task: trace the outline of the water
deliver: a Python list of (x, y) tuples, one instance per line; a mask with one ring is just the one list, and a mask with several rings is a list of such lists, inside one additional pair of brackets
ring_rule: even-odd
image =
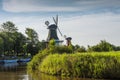
[(92, 79), (87, 79), (73, 78), (65, 78), (61, 77), (57, 76), (59, 77), (54, 76), (46, 75), (42, 73), (35, 72), (30, 75), (27, 73), (26, 68), (26, 63), (8, 63), (6, 64), (0, 64), (0, 80), (90, 80)]
[(31, 77), (27, 74), (26, 67), (26, 63), (18, 64), (20, 63), (7, 63), (3, 64), (0, 64), (0, 80), (33, 80), (28, 77)]

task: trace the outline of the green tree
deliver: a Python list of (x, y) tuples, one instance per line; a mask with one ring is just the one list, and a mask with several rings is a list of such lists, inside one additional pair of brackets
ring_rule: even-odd
[(13, 22), (7, 21), (7, 22), (2, 24), (1, 27), (1, 31), (6, 32), (11, 32), (12, 33), (17, 31), (18, 30), (16, 26), (15, 28), (15, 24)]
[(12, 34), (12, 38), (14, 39), (14, 44), (13, 42), (14, 46), (14, 50), (17, 55), (19, 54), (20, 56), (20, 53), (24, 53), (24, 49), (23, 45), (25, 45), (27, 40), (27, 39), (23, 34), (19, 32), (16, 32)]
[(27, 52), (31, 53), (31, 55), (36, 55), (34, 54), (38, 53), (39, 49), (38, 51), (39, 48), (38, 47), (39, 42), (38, 37), (38, 35), (36, 31), (30, 28), (26, 28), (25, 32), (27, 35), (27, 44), (28, 42), (27, 48)]
[(81, 46), (75, 51), (80, 52), (86, 52), (86, 48), (83, 46)]
[(74, 49), (75, 51), (81, 47), (77, 44), (77, 45), (74, 46)]
[(13, 52), (13, 46), (14, 46), (13, 42), (14, 44), (14, 39), (10, 36), (13, 36), (10, 34), (17, 32), (18, 28), (17, 30), (17, 27), (15, 27), (15, 24), (9, 21), (6, 22), (2, 24), (0, 29), (1, 31), (0, 36), (1, 34), (1, 36), (4, 40), (4, 47), (3, 45), (4, 49), (4, 52), (7, 53), (11, 53), (12, 50)]
[(109, 42), (108, 42), (104, 40), (101, 40), (101, 41), (98, 46), (101, 48), (101, 51), (112, 51), (113, 49), (112, 43), (111, 45)]
[(30, 28), (26, 28), (25, 34), (26, 33), (28, 37), (28, 38), (33, 44), (37, 44), (39, 42), (38, 37), (38, 35), (36, 31)]
[(4, 41), (2, 37), (0, 37), (0, 53), (1, 51), (0, 55), (2, 55), (4, 52)]
[(7, 22), (2, 24), (0, 30), (1, 30), (0, 34), (0, 38), (4, 39), (3, 40), (3, 50), (5, 54), (10, 55), (12, 54), (13, 55), (21, 53), (23, 53), (23, 47), (22, 47), (25, 43), (26, 42), (26, 38), (22, 33), (18, 32), (18, 30), (16, 26), (15, 28), (15, 24), (9, 21), (7, 21)]
[(9, 36), (8, 35), (6, 32), (2, 32), (1, 31), (0, 36), (4, 41), (3, 40), (3, 44), (4, 54), (5, 52), (8, 53), (12, 50), (13, 46), (12, 48), (13, 44), (13, 41), (11, 37)]
[(106, 51), (104, 52), (109, 51), (113, 51), (114, 50), (113, 45), (108, 42), (104, 40), (101, 40), (100, 43), (96, 44), (98, 45), (90, 46), (88, 47), (88, 51), (94, 51), (99, 52)]

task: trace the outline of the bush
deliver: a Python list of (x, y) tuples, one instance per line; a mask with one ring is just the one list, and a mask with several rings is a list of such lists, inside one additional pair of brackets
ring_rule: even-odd
[(56, 46), (54, 49), (54, 53), (72, 53), (73, 51), (73, 50), (71, 46)]
[(114, 45), (110, 44), (111, 43), (104, 41), (106, 40), (100, 40), (102, 41), (98, 44), (94, 46), (88, 46), (88, 51), (92, 51), (95, 52), (93, 51), (98, 52), (104, 52), (113, 51), (114, 49)]
[(41, 63), (40, 65), (39, 63), (39, 68), (38, 66), (40, 72), (42, 72), (53, 75), (70, 76), (78, 77), (89, 78), (120, 78), (120, 68), (119, 70), (120, 66), (120, 52), (116, 53), (118, 52), (113, 52), (105, 53), (105, 52), (100, 54), (98, 53), (85, 53), (81, 54), (77, 53), (75, 54), (53, 54), (49, 55), (46, 57), (45, 58)]
[(67, 46), (59, 45), (60, 46), (56, 45), (55, 44), (55, 40), (53, 39), (51, 40), (50, 41), (47, 49), (49, 52), (50, 53), (54, 53), (52, 54), (57, 53), (72, 53), (73, 51), (73, 46), (71, 45)]
[(42, 61), (49, 53), (48, 50), (44, 49), (46, 50), (44, 50), (41, 52), (40, 52), (33, 57), (31, 61), (27, 64), (27, 70), (28, 72), (32, 72), (33, 70), (37, 70), (38, 68), (38, 66)]
[(82, 46), (75, 51), (79, 52), (86, 52), (86, 51), (85, 47)]

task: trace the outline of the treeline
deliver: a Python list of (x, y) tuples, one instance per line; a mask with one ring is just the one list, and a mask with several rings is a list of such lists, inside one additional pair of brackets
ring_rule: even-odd
[(88, 44), (87, 50), (84, 46), (75, 45), (74, 47), (74, 51), (81, 52), (103, 52), (116, 51), (120, 51), (120, 46), (116, 46), (110, 43), (105, 40), (101, 40), (99, 43), (93, 46), (89, 46)]
[(0, 53), (1, 57), (3, 55), (10, 55), (8, 56), (13, 55), (15, 56), (20, 55), (26, 55), (30, 54), (31, 55), (35, 55), (36, 52), (37, 54), (39, 50), (42, 50), (40, 49), (44, 46), (42, 46), (42, 42), (39, 41), (37, 32), (33, 29), (29, 28), (26, 28), (25, 33), (27, 36), (26, 36), (20, 32), (18, 32), (18, 28), (16, 26), (13, 22), (8, 21), (6, 22), (2, 24), (1, 23), (0, 30)]

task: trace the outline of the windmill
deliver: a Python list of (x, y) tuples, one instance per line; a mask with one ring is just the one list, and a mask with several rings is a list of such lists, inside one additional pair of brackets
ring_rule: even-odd
[(51, 39), (54, 39), (56, 44), (57, 45), (61, 44), (63, 41), (64, 40), (59, 40), (57, 33), (57, 29), (62, 37), (62, 34), (58, 26), (58, 16), (57, 14), (56, 19), (53, 17), (54, 24), (52, 24), (50, 25), (49, 21), (45, 21), (45, 25), (47, 26), (47, 29), (49, 29), (47, 40), (48, 43)]
[(61, 36), (65, 38), (66, 41), (67, 39), (67, 46), (71, 45), (71, 42), (72, 38), (71, 37), (67, 37), (66, 35), (63, 36), (58, 26), (58, 14), (56, 17), (56, 21), (54, 17), (53, 18), (54, 21), (60, 34)]

